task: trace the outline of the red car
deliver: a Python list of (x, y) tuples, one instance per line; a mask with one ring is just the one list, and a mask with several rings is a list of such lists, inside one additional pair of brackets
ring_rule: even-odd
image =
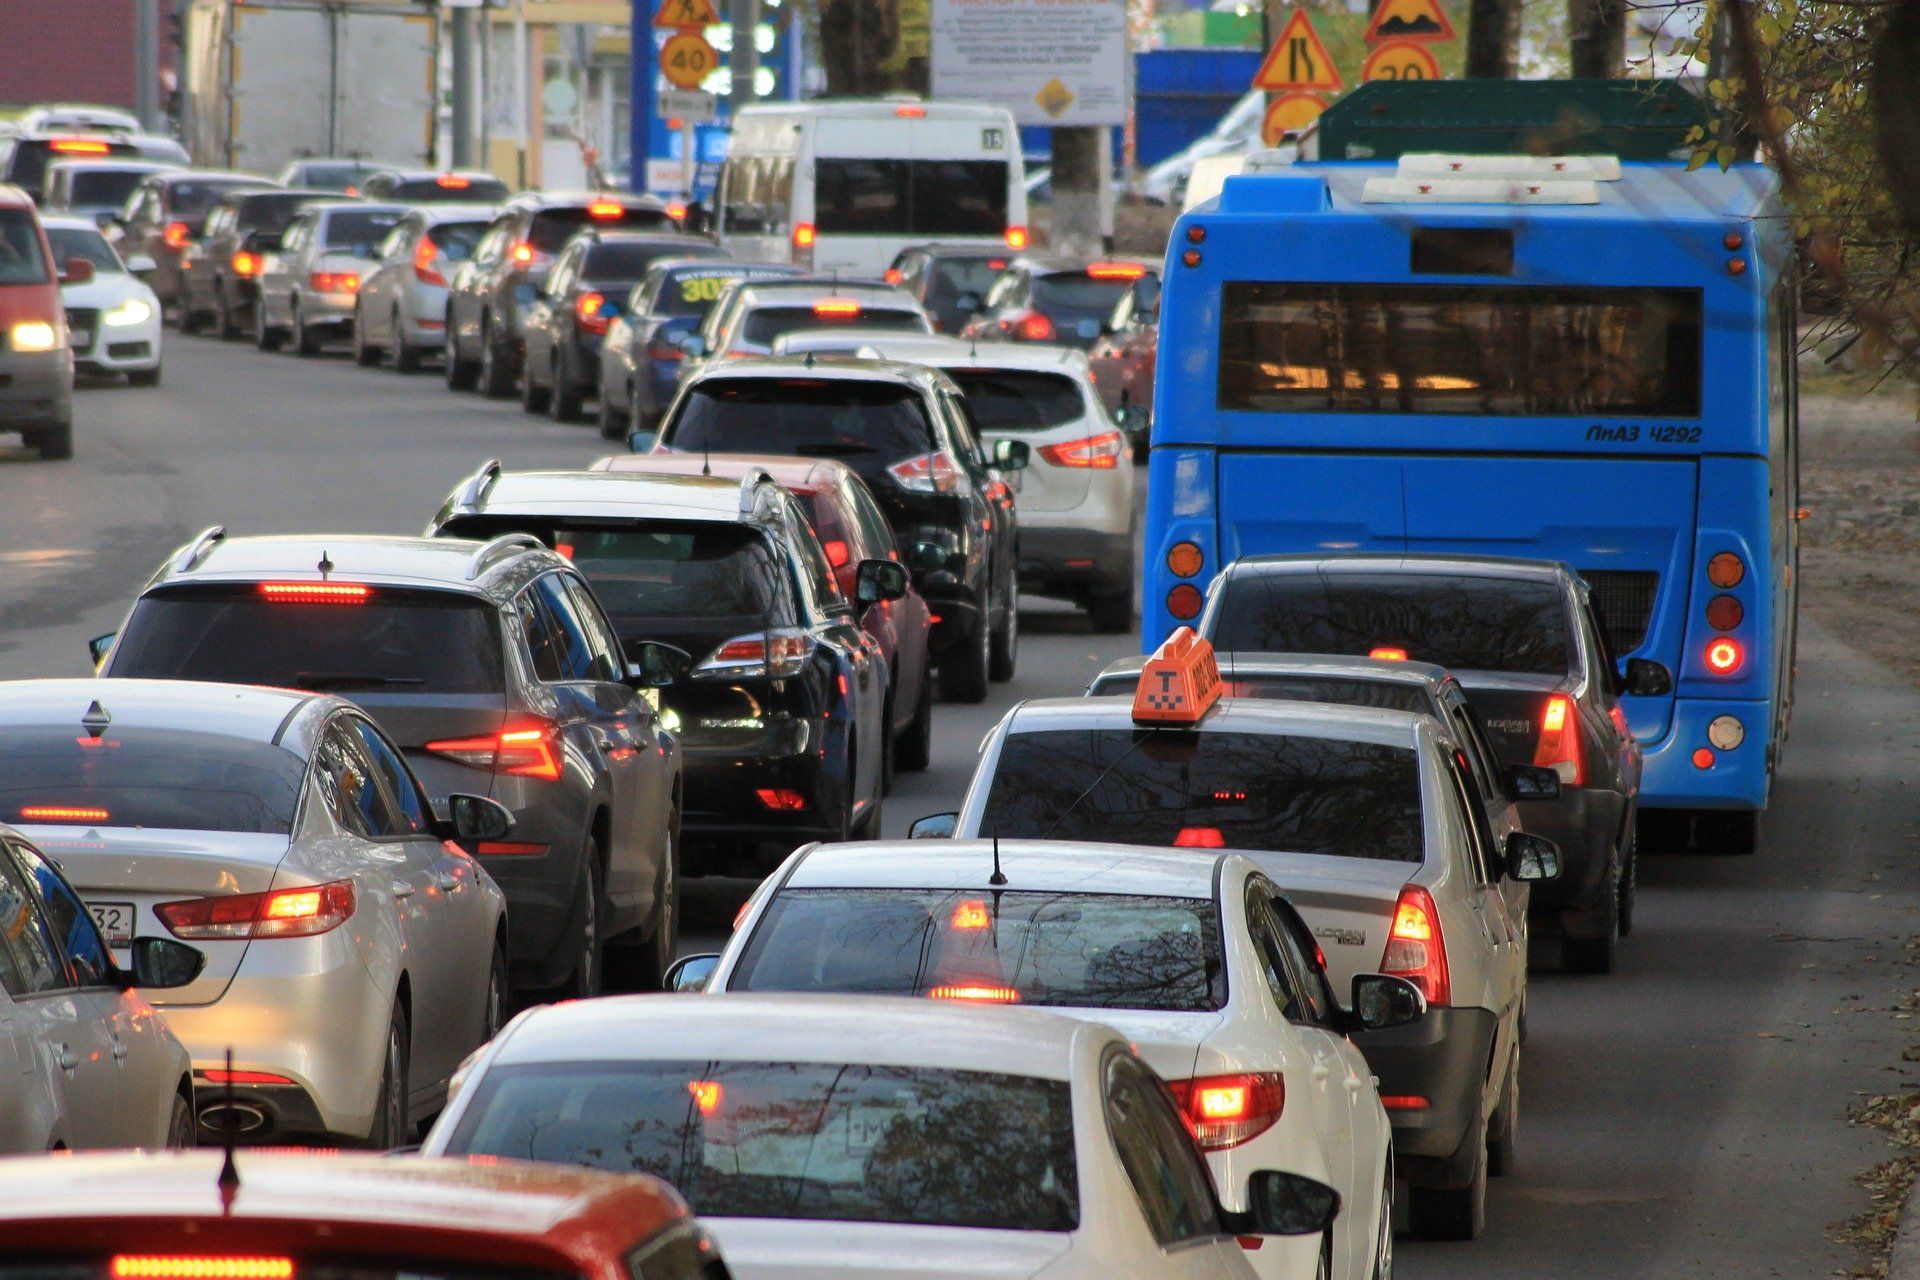
[(560, 1280), (729, 1280), (718, 1249), (674, 1190), (655, 1178), (479, 1157), (463, 1160), (241, 1150), (236, 1159), (237, 1184), (222, 1189), (220, 1152), (91, 1154), (0, 1160), (0, 1276), (52, 1280), (495, 1280), (507, 1276)]
[[(867, 559), (900, 560), (890, 526), (867, 485), (847, 465), (834, 460), (761, 455), (646, 454), (613, 456), (595, 464), (595, 470), (664, 472), (738, 479), (751, 470), (762, 470), (801, 501), (846, 599), (857, 600), (857, 566)], [(885, 656), (891, 682), (889, 701), (895, 768), (921, 772), (930, 764), (932, 689), (928, 655), (932, 616), (926, 601), (910, 584), (901, 599), (862, 604), (858, 624)]]
[(1088, 352), (1088, 363), (1102, 402), (1129, 437), (1137, 460), (1146, 453), (1153, 402), (1155, 361), (1157, 354), (1160, 292), (1158, 276), (1144, 276), (1118, 301), (1104, 326), (1102, 335)]
[(74, 362), (60, 289), (61, 282), (83, 283), (92, 277), (92, 263), (82, 259), (56, 265), (33, 202), (18, 187), (0, 186), (0, 431), (19, 431), (26, 446), (37, 450), (43, 459), (65, 459), (72, 455), (72, 397)]

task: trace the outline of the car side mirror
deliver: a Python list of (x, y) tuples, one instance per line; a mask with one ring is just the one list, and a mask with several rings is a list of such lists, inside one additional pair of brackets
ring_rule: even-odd
[(1552, 840), (1531, 833), (1516, 831), (1509, 834), (1505, 842), (1506, 874), (1514, 880), (1526, 882), (1556, 879), (1561, 873), (1561, 857), (1559, 848)]
[(150, 255), (143, 253), (136, 253), (126, 259), (125, 265), (130, 273), (136, 275), (143, 275), (151, 273), (157, 270), (157, 263)]
[(1030, 464), (1031, 450), (1026, 441), (1003, 439), (994, 443), (991, 455), (991, 464), (995, 469), (1005, 472), (1012, 472), (1025, 469)]
[(1516, 800), (1542, 800), (1558, 798), (1561, 784), (1558, 773), (1550, 767), (1527, 764), (1510, 765), (1507, 771), (1508, 796)]
[(131, 969), (124, 972), (130, 986), (152, 989), (171, 989), (183, 987), (194, 981), (205, 967), (206, 957), (201, 951), (178, 941), (156, 937), (137, 938), (132, 945)]
[(1234, 1235), (1317, 1236), (1328, 1232), (1341, 1208), (1340, 1195), (1332, 1187), (1303, 1175), (1271, 1170), (1259, 1170), (1250, 1175), (1248, 1182), (1248, 1210), (1244, 1212), (1221, 1211), (1220, 1218), (1227, 1233)]
[(925, 816), (911, 824), (908, 835), (910, 839), (951, 838), (957, 829), (957, 813), (949, 812)]
[(680, 337), (675, 344), (688, 359), (702, 359), (707, 353), (707, 346), (704, 338), (699, 332), (690, 332)]
[(1352, 1021), (1357, 1030), (1378, 1031), (1413, 1023), (1424, 1017), (1427, 1007), (1426, 999), (1418, 987), (1406, 979), (1382, 974), (1359, 974), (1352, 979), (1351, 996)]
[(94, 267), (90, 260), (79, 257), (73, 257), (66, 260), (59, 282), (68, 285), (83, 285), (94, 279)]
[(94, 637), (88, 641), (88, 648), (94, 665), (97, 670), (104, 661), (110, 651), (117, 636), (117, 632), (110, 632)]
[(856, 580), (856, 600), (862, 606), (897, 600), (905, 595), (908, 585), (908, 575), (904, 566), (894, 561), (873, 559), (862, 561), (858, 566)]
[(515, 818), (504, 805), (487, 797), (462, 793), (453, 793), (448, 798), (449, 823), (455, 841), (464, 847), (503, 838), (513, 830)]
[(1628, 658), (1625, 663), (1624, 691), (1630, 695), (1654, 697), (1671, 693), (1673, 688), (1672, 674), (1667, 667), (1654, 660), (1638, 658)]
[(667, 643), (649, 640), (640, 642), (632, 647), (633, 656), (627, 665), (628, 682), (638, 688), (660, 688), (670, 686), (687, 676), (693, 668), (693, 657), (684, 650)]
[(1142, 436), (1147, 432), (1149, 425), (1149, 413), (1146, 406), (1128, 402), (1121, 406), (1118, 415), (1118, 424), (1130, 436)]
[(654, 451), (659, 435), (657, 430), (637, 428), (627, 433), (626, 440), (630, 452), (636, 454), (650, 453)]
[(717, 969), (720, 957), (716, 954), (698, 954), (683, 957), (675, 962), (664, 975), (663, 990), (674, 993), (698, 993), (704, 991)]

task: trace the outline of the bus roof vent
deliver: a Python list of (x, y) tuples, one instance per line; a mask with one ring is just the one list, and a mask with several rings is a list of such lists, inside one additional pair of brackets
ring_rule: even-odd
[(1225, 180), (1220, 197), (1220, 212), (1229, 212), (1294, 214), (1323, 212), (1331, 208), (1325, 177), (1316, 173), (1290, 172), (1269, 172), (1231, 176)]
[(1409, 153), (1399, 157), (1397, 175), (1403, 178), (1458, 177), (1528, 180), (1588, 180), (1598, 182), (1618, 182), (1622, 177), (1619, 157), (1610, 155), (1551, 156), (1515, 155), (1478, 155), (1447, 153)]
[(1367, 180), (1362, 196), (1362, 203), (1378, 204), (1598, 205), (1598, 187), (1592, 179), (1535, 181), (1491, 178), (1444, 178), (1378, 177)]

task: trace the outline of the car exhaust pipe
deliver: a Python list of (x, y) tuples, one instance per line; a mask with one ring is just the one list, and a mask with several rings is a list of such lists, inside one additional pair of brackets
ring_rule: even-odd
[(204, 1105), (199, 1108), (199, 1125), (204, 1131), (216, 1135), (223, 1133), (230, 1114), (236, 1135), (256, 1135), (270, 1126), (271, 1119), (265, 1110), (251, 1103), (240, 1101), (228, 1102), (222, 1101)]

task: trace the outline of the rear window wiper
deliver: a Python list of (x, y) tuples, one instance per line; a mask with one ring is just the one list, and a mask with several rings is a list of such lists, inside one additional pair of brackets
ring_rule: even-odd
[(879, 452), (874, 446), (864, 444), (831, 442), (795, 444), (791, 452), (801, 456), (822, 456), (826, 457), (849, 456)]
[(299, 672), (293, 681), (294, 687), (317, 690), (345, 688), (370, 688), (419, 686), (426, 684), (425, 677), (409, 676), (388, 676), (348, 673), (316, 672)]

